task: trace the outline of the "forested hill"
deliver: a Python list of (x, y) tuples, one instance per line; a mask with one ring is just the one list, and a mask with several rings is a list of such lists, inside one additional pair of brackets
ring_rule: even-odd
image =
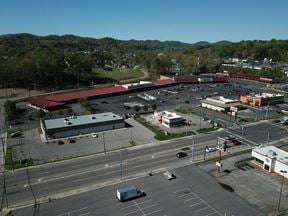
[[(126, 40), (128, 41), (114, 39), (109, 37), (98, 39), (87, 37), (81, 37), (73, 35), (68, 35), (59, 36), (55, 35), (41, 36), (36, 36), (36, 35), (21, 33), (23, 34), (14, 34), (4, 35), (0, 36), (0, 45), (8, 49), (13, 48), (35, 47), (64, 49), (66, 51), (88, 51), (99, 50), (103, 49), (107, 51), (125, 51), (129, 52), (146, 51), (166, 51), (181, 50), (184, 48), (188, 48), (193, 46), (193, 44), (184, 43), (176, 41), (165, 41), (163, 42), (155, 40)], [(208, 42), (205, 43), (209, 44)]]
[[(214, 43), (203, 41), (192, 44), (184, 43), (176, 41), (136, 40), (119, 40), (111, 38), (103, 38), (99, 39), (70, 35), (56, 36), (58, 35), (40, 36), (22, 33), (20, 34), (0, 35), (0, 87), (53, 88), (61, 88), (73, 85), (75, 88), (75, 83), (86, 86), (90, 83), (116, 82), (119, 80), (105, 80), (97, 74), (96, 70), (113, 70), (117, 68), (126, 68), (131, 69), (136, 66), (142, 68), (149, 69), (151, 75), (156, 77), (160, 74), (168, 74), (171, 72), (180, 70), (182, 74), (186, 73), (193, 74), (218, 72), (227, 69), (222, 67), (223, 59), (228, 57), (256, 60), (260, 62), (264, 59), (269, 59), (271, 63), (280, 62), (288, 62), (288, 40), (278, 40), (262, 41), (258, 40), (250, 41), (241, 41), (236, 43), (232, 43), (228, 41), (221, 41)], [(282, 78), (283, 74), (280, 69), (274, 68), (271, 70), (247, 71), (250, 73), (254, 73)], [(239, 72), (246, 72), (244, 69)], [(236, 68), (238, 73), (240, 69)]]

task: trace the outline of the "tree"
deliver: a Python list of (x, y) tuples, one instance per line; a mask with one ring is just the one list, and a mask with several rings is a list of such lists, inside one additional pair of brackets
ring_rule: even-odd
[(151, 108), (154, 112), (157, 108), (157, 105), (156, 104), (152, 104), (151, 107)]
[(90, 111), (91, 107), (91, 103), (86, 99), (88, 98), (81, 98), (79, 101), (81, 107), (86, 110)]
[(39, 119), (44, 117), (46, 113), (45, 113), (43, 109), (39, 109), (36, 111), (36, 115)]
[(136, 111), (138, 113), (141, 109), (141, 107), (137, 105), (133, 107), (134, 111)]
[(5, 112), (6, 116), (6, 121), (10, 122), (15, 119), (16, 115), (16, 103), (13, 101), (7, 100), (4, 105)]
[(143, 109), (146, 113), (148, 111), (149, 107), (150, 106), (144, 105)]
[(70, 108), (69, 108), (65, 110), (65, 115), (70, 116), (73, 114), (73, 110)]
[(81, 77), (85, 77), (86, 74), (91, 73), (92, 67), (91, 61), (89, 56), (85, 54), (81, 53), (72, 53), (67, 56), (68, 71), (77, 79), (77, 88), (81, 87), (80, 86), (80, 79)]

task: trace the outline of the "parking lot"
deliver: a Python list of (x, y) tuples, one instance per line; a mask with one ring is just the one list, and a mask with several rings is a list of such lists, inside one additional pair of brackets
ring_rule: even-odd
[[(137, 113), (133, 108), (127, 109), (123, 103), (131, 103), (135, 102), (150, 107), (147, 111), (142, 108), (139, 112), (140, 114), (150, 112), (150, 116), (153, 111), (151, 107), (154, 103), (158, 110), (187, 110), (187, 114), (180, 114), (185, 118), (193, 123), (188, 127), (184, 127), (173, 129), (159, 128), (172, 133), (181, 133), (211, 127), (210, 121), (222, 124), (225, 127), (233, 125), (237, 120), (229, 115), (200, 107), (200, 100), (206, 97), (215, 96), (219, 95), (233, 99), (239, 99), (240, 94), (245, 94), (250, 92), (259, 93), (267, 91), (265, 84), (257, 83), (245, 80), (237, 80), (231, 79), (229, 83), (209, 84), (190, 84), (173, 86), (144, 91), (158, 100), (152, 101), (145, 100), (137, 96), (138, 92), (90, 100), (91, 104), (97, 113), (110, 111), (120, 115), (133, 114)], [(58, 145), (57, 142), (46, 143), (42, 143), (40, 137), (38, 130), (39, 126), (39, 121), (36, 117), (32, 115), (33, 111), (32, 107), (26, 107), (22, 105), (19, 106), (23, 109), (22, 116), (17, 120), (17, 124), (11, 125), (10, 131), (23, 130), (23, 138), (17, 138), (8, 140), (8, 146), (13, 146), (14, 156), (14, 160), (19, 160), (32, 157), (38, 163), (68, 158), (116, 149), (122, 146), (126, 147), (130, 146), (129, 140), (133, 140), (135, 145), (139, 145), (154, 142), (153, 133), (135, 121), (127, 118), (128, 124), (130, 120), (132, 125), (125, 130), (99, 133), (99, 138), (94, 139), (89, 135), (85, 136), (75, 137), (75, 143), (69, 143), (68, 139), (63, 139), (64, 145)], [(239, 112), (238, 116), (255, 121), (273, 117), (280, 118), (284, 115), (276, 112), (280, 109), (287, 109), (287, 105), (284, 104), (276, 106), (272, 106), (267, 109), (263, 107), (256, 108), (252, 107)], [(68, 105), (72, 108), (74, 114), (79, 115), (87, 114), (87, 111), (82, 108), (78, 103)], [(48, 113), (49, 118), (58, 117), (65, 115), (63, 110)]]
[[(212, 177), (194, 165), (191, 165), (171, 171), (176, 175), (176, 179), (169, 181), (161, 174), (146, 177), (103, 188), (85, 193), (61, 199), (57, 199), (53, 200), (49, 203), (45, 203), (41, 204), (39, 211), (43, 216), (50, 215), (51, 210), (53, 210), (53, 215), (69, 215), (73, 216), (88, 215), (108, 215), (127, 216), (132, 215), (140, 216), (149, 215), (154, 216), (175, 215), (188, 216), (195, 215), (199, 216), (236, 215), (251, 215), (255, 216), (260, 215), (264, 215), (264, 213), (258, 210), (234, 193), (225, 189)], [(136, 199), (124, 202), (119, 202), (116, 198), (116, 189), (128, 185), (134, 185), (145, 191), (146, 196)], [(28, 215), (33, 212), (33, 207), (19, 210), (15, 215)]]

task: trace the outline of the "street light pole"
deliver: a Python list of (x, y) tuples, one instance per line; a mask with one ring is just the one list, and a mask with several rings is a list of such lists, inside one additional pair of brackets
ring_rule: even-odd
[(104, 150), (104, 154), (106, 154), (106, 148), (105, 137), (104, 132), (102, 133), (103, 137), (103, 144)]
[(265, 117), (266, 121), (268, 117), (268, 108), (270, 107), (266, 106), (266, 110)]
[(284, 180), (284, 176), (287, 172), (288, 171), (280, 170), (281, 174), (282, 172), (282, 177), (280, 190), (278, 204), (277, 209), (279, 213), (280, 211), (281, 198), (282, 194), (283, 184)]
[(121, 144), (120, 153), (120, 179), (122, 182), (122, 146)]
[[(9, 208), (8, 203), (7, 192), (6, 185), (6, 181), (5, 166), (5, 160), (6, 156), (5, 151), (5, 147), (4, 138), (0, 138), (1, 140), (2, 145), (3, 157), (4, 164), (3, 173), (3, 194), (2, 199), (4, 202), (3, 196), (5, 196), (6, 206), (7, 210)], [(1, 206), (2, 208), (2, 205)]]
[(269, 145), (270, 137), (270, 132), (268, 130), (267, 137), (267, 145)]
[(191, 162), (195, 161), (194, 160), (194, 147), (195, 141), (193, 138), (192, 142), (191, 153)]

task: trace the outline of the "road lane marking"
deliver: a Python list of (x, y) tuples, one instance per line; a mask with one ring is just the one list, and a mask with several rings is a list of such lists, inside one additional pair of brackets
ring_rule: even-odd
[(70, 214), (78, 212), (88, 209), (87, 205), (86, 207), (80, 208), (81, 209), (76, 209), (71, 211), (65, 212), (67, 213), (63, 213), (61, 214), (56, 216), (63, 216), (72, 215)]

